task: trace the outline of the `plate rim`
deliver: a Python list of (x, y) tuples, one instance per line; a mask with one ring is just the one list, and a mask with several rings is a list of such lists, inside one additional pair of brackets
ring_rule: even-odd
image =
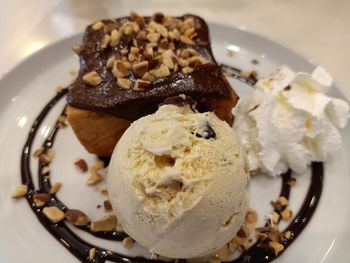
[[(48, 49), (55, 49), (58, 45), (63, 44), (67, 41), (71, 41), (73, 38), (82, 37), (83, 33), (81, 32), (76, 34), (71, 35), (56, 41), (40, 49), (18, 62), (11, 70), (0, 77), (0, 90), (6, 90), (6, 86), (2, 87), (8, 77), (11, 77), (11, 74), (19, 67), (26, 67), (26, 64), (34, 57)], [(229, 30), (233, 28), (234, 29), (241, 32), (246, 33), (254, 37), (258, 37), (261, 40), (266, 41), (270, 44), (276, 45), (284, 49), (289, 51), (298, 56), (307, 62), (311, 65), (316, 66), (313, 62), (309, 60), (304, 56), (296, 51), (296, 50), (269, 38), (260, 35), (259, 33), (251, 32), (245, 29), (238, 28), (234, 26), (224, 24), (216, 23), (209, 23), (209, 26), (212, 25), (226, 28), (223, 30)], [(1, 114), (5, 109), (5, 113), (8, 109), (8, 105), (7, 103), (11, 103), (11, 101), (7, 101), (5, 105), (3, 105), (3, 109), (0, 109), (0, 122), (4, 121)], [(343, 90), (335, 80), (334, 83), (335, 86), (340, 92), (342, 96), (346, 97)], [(19, 90), (23, 90), (23, 86)], [(18, 94), (18, 90), (14, 92)], [(72, 54), (73, 57), (73, 51)]]

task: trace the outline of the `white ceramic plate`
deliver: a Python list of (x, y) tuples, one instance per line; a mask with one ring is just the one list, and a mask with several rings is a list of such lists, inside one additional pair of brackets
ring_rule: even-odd
[[(20, 158), (22, 147), (34, 119), (55, 92), (56, 85), (68, 85), (72, 78), (68, 73), (72, 69), (78, 69), (78, 60), (71, 50), (72, 45), (81, 41), (82, 35), (76, 35), (41, 50), (24, 61), (0, 80), (0, 143), (1, 147), (0, 154), (0, 221), (1, 225), (0, 238), (0, 262), (79, 262), (76, 258), (45, 230), (32, 212), (25, 199), (15, 200), (10, 198), (10, 194), (20, 183)], [(349, 165), (350, 147), (350, 125), (342, 131), (343, 141), (342, 151), (331, 161), (325, 164), (324, 186), (321, 200), (312, 220), (300, 236), (276, 262), (344, 262), (350, 258), (349, 242), (350, 230), (350, 205), (349, 201), (350, 187)], [(258, 35), (239, 29), (211, 23), (210, 28), (214, 53), (218, 61), (246, 70), (255, 69), (261, 77), (265, 75), (284, 63), (297, 71), (312, 71), (315, 66), (300, 55), (283, 46)], [(79, 173), (72, 164), (77, 157), (85, 158), (91, 165), (95, 157), (87, 153), (79, 143), (70, 128), (60, 131), (55, 144), (56, 156), (51, 166), (51, 177), (53, 182), (59, 181), (64, 184), (57, 196), (70, 207), (83, 209), (93, 220), (104, 214), (103, 208), (97, 209), (96, 206), (103, 203), (104, 197), (98, 192), (99, 186), (89, 187), (85, 184), (88, 175)], [(252, 179), (251, 188), (251, 206), (259, 211), (260, 218), (259, 225), (264, 223), (263, 215), (271, 211), (269, 202), (278, 196), (281, 181), (260, 176)], [(77, 230), (80, 236), (94, 244), (103, 246), (113, 251), (134, 255), (147, 255), (146, 251), (137, 246), (130, 251), (125, 250), (119, 243), (101, 240)], [(298, 182), (291, 194), (291, 207), (296, 211), (304, 197), (310, 178), (309, 171), (303, 175), (297, 175)], [(55, 121), (65, 102), (61, 101), (43, 123), (34, 143), (34, 149), (39, 147), (52, 128)], [(245, 96), (249, 88), (237, 80), (231, 80), (233, 86), (241, 96)], [(349, 94), (334, 86), (330, 93), (333, 97), (350, 98)], [(37, 162), (32, 160), (32, 169), (35, 174), (37, 167)], [(251, 63), (252, 59), (257, 59), (260, 63), (255, 66)], [(234, 57), (227, 56), (228, 50), (234, 51)]]

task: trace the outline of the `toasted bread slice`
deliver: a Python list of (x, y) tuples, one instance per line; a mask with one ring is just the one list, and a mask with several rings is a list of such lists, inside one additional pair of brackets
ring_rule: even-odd
[(79, 109), (68, 105), (67, 110), (67, 117), (68, 121), (82, 145), (91, 153), (101, 156), (110, 157), (117, 142), (124, 132), (130, 125), (131, 121), (113, 116), (109, 114)]

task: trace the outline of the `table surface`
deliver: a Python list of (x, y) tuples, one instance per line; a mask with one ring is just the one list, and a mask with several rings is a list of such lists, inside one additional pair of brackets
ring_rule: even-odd
[(286, 45), (298, 51), (317, 64), (324, 66), (344, 88), (350, 91), (350, 75), (348, 71), (350, 67), (350, 0), (291, 0), (287, 1), (277, 0), (261, 0), (257, 1), (239, 0), (171, 0), (98, 0), (34, 0), (28, 1), (12, 0), (3, 2), (0, 11), (0, 78), (26, 57), (49, 44), (84, 30), (87, 24), (102, 18), (116, 17), (126, 15), (134, 10), (141, 14), (149, 15), (156, 11), (162, 11), (167, 14), (176, 15), (187, 13), (192, 13), (202, 16), (208, 21), (218, 22), (252, 30)]

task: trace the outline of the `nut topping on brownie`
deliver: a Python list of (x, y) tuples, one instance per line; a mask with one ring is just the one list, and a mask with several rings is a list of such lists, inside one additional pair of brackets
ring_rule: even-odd
[(201, 18), (191, 15), (176, 17), (167, 16), (159, 12), (150, 17), (144, 17), (132, 12), (129, 17), (99, 21), (88, 27), (85, 33), (83, 43), (77, 50), (77, 44), (74, 49), (79, 56), (81, 66), (79, 75), (73, 84), (67, 99), (70, 105), (82, 109), (103, 112), (122, 118), (133, 120), (155, 111), (157, 107), (165, 98), (183, 93), (192, 97), (202, 106), (203, 110), (213, 110), (209, 101), (216, 99), (227, 99), (232, 101), (231, 106), (235, 104), (237, 97), (224, 77), (212, 54), (207, 25)]
[[(117, 80), (117, 86), (122, 89), (130, 89), (141, 82), (136, 79), (142, 79), (147, 72), (155, 77), (166, 77), (175, 72), (181, 71), (186, 74), (192, 72), (194, 67), (209, 63), (207, 59), (201, 55), (193, 48), (183, 48), (183, 44), (193, 46), (196, 44), (194, 37), (197, 35), (194, 17), (187, 17), (183, 19), (175, 18), (158, 13), (150, 19), (146, 19), (133, 12), (128, 21), (122, 23), (111, 20), (97, 22), (90, 27), (96, 31), (102, 31), (98, 40), (99, 46), (101, 51), (105, 49), (109, 46), (113, 48), (118, 45), (130, 36), (134, 37), (131, 44), (123, 46), (122, 52), (111, 53), (107, 60), (107, 68), (110, 68), (112, 73)], [(94, 80), (98, 77), (97, 72), (93, 71), (84, 75), (85, 83), (95, 86), (101, 83), (100, 79)], [(130, 66), (132, 69), (133, 74), (131, 81), (119, 80), (131, 75)], [(132, 89), (135, 91), (143, 91), (151, 85), (143, 85), (142, 89), (138, 87)], [(83, 50), (79, 50), (78, 55)]]

